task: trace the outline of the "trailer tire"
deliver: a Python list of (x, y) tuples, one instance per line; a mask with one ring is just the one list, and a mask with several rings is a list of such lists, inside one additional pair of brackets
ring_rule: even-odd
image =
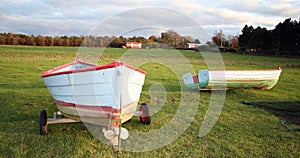
[(47, 112), (45, 110), (41, 110), (39, 116), (39, 121), (40, 135), (44, 135), (47, 134)]
[(151, 123), (151, 116), (150, 107), (145, 103), (143, 103), (140, 107), (140, 111), (142, 112), (142, 116), (141, 114), (140, 119), (141, 123), (148, 125)]

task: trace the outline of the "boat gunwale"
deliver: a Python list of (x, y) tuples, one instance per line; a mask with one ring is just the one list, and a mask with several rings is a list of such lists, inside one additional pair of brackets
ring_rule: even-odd
[[(146, 74), (146, 72), (140, 69), (127, 64), (125, 62), (121, 61), (112, 62), (108, 64), (103, 65), (99, 65), (86, 62), (82, 61), (78, 60), (80, 61), (75, 61), (59, 66), (44, 72), (42, 72), (41, 77), (45, 77), (54, 76), (58, 75), (75, 73), (82, 72), (93, 71), (105, 69), (112, 68), (119, 66), (124, 66), (135, 71), (139, 72), (143, 74)], [(82, 68), (70, 70), (68, 70), (56, 72), (57, 71), (72, 65), (75, 65), (76, 63), (85, 64), (94, 67), (86, 68)]]
[(264, 72), (271, 71), (269, 72), (274, 71), (282, 71), (282, 69), (283, 68), (279, 67), (276, 69), (271, 69), (257, 70), (207, 70), (210, 72), (235, 72), (233, 71), (239, 72), (243, 72), (247, 71), (254, 72), (255, 71), (260, 72)]

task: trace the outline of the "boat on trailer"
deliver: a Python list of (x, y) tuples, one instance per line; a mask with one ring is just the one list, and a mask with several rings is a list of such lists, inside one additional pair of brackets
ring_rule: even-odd
[[(150, 111), (148, 105), (143, 103), (137, 112), (137, 108), (145, 78), (146, 72), (140, 69), (119, 61), (110, 63), (105, 65), (99, 65), (81, 61), (78, 57), (75, 61), (52, 69), (42, 73), (41, 76), (60, 112), (54, 114), (66, 116), (66, 118), (57, 119), (56, 116), (53, 118), (47, 118), (47, 113), (44, 109), (40, 111), (40, 134), (43, 135), (47, 133), (47, 124), (57, 123), (74, 122), (81, 121), (85, 123), (91, 124), (103, 127), (104, 136), (108, 139), (113, 140), (111, 145), (115, 146), (121, 143), (117, 143), (120, 138), (125, 139), (128, 137), (128, 131), (120, 126), (121, 124), (129, 120), (135, 115), (139, 115), (142, 123), (146, 124), (150, 124), (151, 120)], [(115, 132), (120, 129), (121, 132)]]
[(246, 88), (263, 89), (272, 89), (277, 83), (279, 79), (282, 69), (279, 67), (278, 69), (268, 70), (229, 70), (221, 71), (203, 70), (199, 70), (198, 75), (192, 75), (191, 73), (187, 73), (183, 75), (184, 82), (187, 87), (194, 88), (198, 88), (201, 90), (213, 90), (236, 89)]

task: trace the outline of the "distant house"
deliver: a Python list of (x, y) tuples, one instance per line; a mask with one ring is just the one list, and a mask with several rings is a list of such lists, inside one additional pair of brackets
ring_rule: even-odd
[(142, 43), (138, 42), (126, 42), (126, 48), (142, 48)]
[(204, 44), (196, 43), (186, 43), (185, 46), (185, 48), (190, 49), (194, 49), (198, 48), (198, 47), (203, 45)]

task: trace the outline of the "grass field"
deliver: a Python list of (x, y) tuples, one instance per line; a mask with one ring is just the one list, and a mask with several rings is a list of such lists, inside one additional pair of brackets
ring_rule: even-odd
[[(281, 58), (257, 56), (249, 56), (233, 54), (222, 54), (226, 69), (273, 69), (281, 66), (283, 71), (278, 84), (271, 90), (257, 90), (253, 89), (231, 90), (226, 92), (226, 101), (219, 119), (211, 131), (205, 137), (198, 137), (200, 127), (208, 108), (211, 92), (198, 92), (201, 98), (195, 118), (187, 130), (177, 139), (164, 147), (148, 152), (123, 152), (121, 157), (300, 157), (300, 132), (288, 132), (281, 124), (284, 119), (293, 123), (290, 128), (299, 128), (300, 109), (299, 105), (300, 95), (300, 59)], [(57, 110), (55, 105), (47, 89), (44, 85), (40, 76), (41, 72), (74, 60), (79, 48), (71, 47), (40, 47), (18, 46), (0, 46), (0, 68), (1, 72), (0, 81), (0, 157), (114, 157), (119, 156), (110, 147), (93, 136), (82, 123), (48, 125), (49, 135), (39, 136), (38, 115), (40, 110), (45, 109), (50, 114)], [(174, 80), (174, 73), (165, 66), (153, 62), (142, 65), (141, 68), (147, 72), (145, 83), (141, 97), (141, 102), (150, 102), (148, 91), (152, 83), (158, 83), (164, 85), (168, 93), (165, 104), (162, 109), (153, 116), (151, 125), (146, 126), (139, 123), (139, 118), (134, 117), (131, 121), (123, 125), (130, 131), (149, 131), (160, 128), (169, 122), (176, 113), (180, 98), (180, 88)], [(181, 50), (182, 54), (192, 63), (195, 70), (206, 68), (205, 62), (199, 53)], [(101, 62), (105, 63), (116, 60), (127, 50), (109, 48), (106, 49)], [(244, 105), (243, 101), (253, 103), (253, 105)], [(288, 110), (293, 110), (288, 113), (284, 113)]]

